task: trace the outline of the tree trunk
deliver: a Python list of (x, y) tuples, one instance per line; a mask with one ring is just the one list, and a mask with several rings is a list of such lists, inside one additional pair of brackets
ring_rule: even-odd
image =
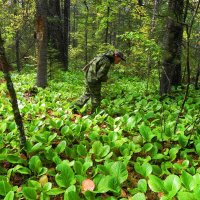
[(19, 35), (19, 31), (16, 31), (15, 38), (15, 45), (16, 59), (17, 68), (18, 72), (20, 72), (22, 68), (21, 66), (20, 59), (20, 44)]
[(73, 37), (71, 43), (72, 43), (72, 47), (75, 48), (78, 46), (76, 37), (77, 27), (77, 18), (76, 20), (77, 12), (77, 1), (76, 3), (73, 7), (73, 25), (71, 29), (72, 33), (73, 33)]
[(107, 11), (107, 20), (106, 24), (105, 37), (105, 44), (109, 43), (108, 42), (109, 26), (109, 21), (110, 11), (110, 7), (108, 4)]
[[(16, 62), (18, 72), (22, 71), (21, 70), (20, 57), (20, 45), (19, 32), (20, 31), (16, 30), (15, 35), (15, 48)], [(17, 7), (17, 0), (15, 0), (13, 2), (15, 7), (16, 5)], [(17, 12), (15, 9), (14, 15), (17, 16)]]
[(8, 63), (5, 55), (5, 51), (3, 47), (3, 41), (0, 32), (0, 68), (2, 68), (4, 75), (5, 81), (6, 79), (7, 89), (8, 89), (11, 100), (12, 107), (15, 121), (19, 131), (20, 135), (20, 147), (22, 150), (23, 152), (23, 148), (25, 147), (26, 140), (23, 123), (21, 115), (19, 109), (17, 101), (16, 93), (13, 85), (9, 71), (11, 67), (10, 67), (9, 63)]
[(179, 0), (175, 1), (173, 0), (169, 0), (168, 9), (170, 14), (169, 14), (165, 39), (165, 55), (163, 59), (163, 71), (161, 76), (160, 85), (160, 94), (162, 95), (170, 92), (172, 84), (173, 85), (179, 85), (181, 82), (181, 49), (183, 33), (183, 27), (182, 23), (183, 19), (183, 14), (184, 0)]
[[(54, 49), (55, 49), (59, 52), (61, 51), (62, 35), (62, 22), (60, 8), (60, 0), (49, 0), (48, 9), (48, 19), (49, 17), (48, 24), (48, 40)], [(60, 57), (58, 59), (62, 57), (60, 55)]]
[(144, 6), (143, 0), (138, 0), (138, 5), (140, 6)]
[(85, 62), (87, 65), (88, 61), (88, 24), (89, 10), (88, 6), (86, 1), (84, 1), (84, 3), (86, 7), (86, 12), (85, 27)]
[(68, 69), (69, 60), (68, 56), (69, 38), (70, 22), (70, 0), (65, 0), (64, 3), (64, 16), (63, 31), (63, 35), (62, 52), (62, 61), (64, 70), (67, 71)]
[(47, 46), (48, 42), (47, 37), (47, 0), (37, 0), (36, 3), (36, 33), (37, 43), (38, 59), (37, 57), (38, 62), (37, 81), (37, 86), (42, 88), (46, 87), (47, 83)]
[(200, 66), (198, 66), (196, 74), (195, 83), (195, 89), (198, 89), (198, 81), (200, 73)]

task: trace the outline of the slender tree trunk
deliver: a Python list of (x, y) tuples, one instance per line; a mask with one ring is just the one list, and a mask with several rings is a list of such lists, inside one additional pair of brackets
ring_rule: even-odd
[[(17, 29), (15, 32), (15, 48), (16, 62), (18, 72), (22, 71), (21, 70), (20, 57), (20, 45), (19, 32)], [(17, 0), (15, 0), (13, 2), (15, 7), (16, 5), (17, 7)], [(17, 12), (15, 9), (14, 15), (17, 16)]]
[(69, 70), (68, 69), (69, 59), (68, 46), (69, 48), (69, 38), (70, 22), (70, 0), (65, 0), (64, 3), (64, 18), (63, 35), (62, 56), (63, 66), (65, 71)]
[(89, 10), (87, 3), (87, 1), (84, 1), (84, 3), (86, 7), (86, 12), (85, 27), (85, 62), (87, 65), (88, 61), (88, 24)]
[(197, 69), (195, 81), (195, 89), (198, 89), (198, 81), (200, 74), (200, 64), (199, 64)]
[(176, 132), (177, 128), (181, 114), (184, 108), (186, 102), (188, 98), (189, 93), (190, 79), (190, 58), (189, 60), (190, 54), (190, 39), (193, 26), (195, 18), (198, 12), (198, 10), (200, 6), (200, 0), (197, 3), (197, 5), (192, 17), (191, 22), (189, 25), (187, 23), (186, 26), (187, 39), (186, 46), (186, 61), (187, 77), (187, 85), (184, 98), (182, 103), (181, 108), (177, 117), (174, 129), (174, 135)]
[(0, 32), (0, 67), (3, 71), (5, 80), (6, 80), (7, 88), (8, 89), (11, 100), (12, 107), (15, 121), (17, 125), (19, 131), (20, 137), (20, 149), (21, 147), (22, 151), (25, 146), (26, 140), (23, 123), (21, 115), (19, 109), (17, 101), (16, 93), (13, 85), (9, 71), (11, 68), (8, 62), (7, 61), (5, 54), (5, 51), (3, 47), (3, 41)]
[(144, 6), (143, 0), (138, 0), (138, 5), (140, 6)]
[[(155, 27), (156, 27), (156, 17), (158, 10), (158, 0), (154, 0), (154, 5), (153, 14), (151, 22), (151, 26), (149, 36), (150, 39), (152, 39)], [(147, 76), (148, 78), (147, 85), (147, 89), (148, 91), (149, 84), (149, 80), (151, 72), (152, 63), (152, 59), (150, 54), (152, 53), (150, 52), (148, 52), (147, 66), (148, 70)]]
[(183, 12), (184, 0), (179, 0), (175, 1), (173, 0), (169, 0), (168, 7), (169, 13), (170, 13), (167, 24), (167, 27), (165, 39), (166, 39), (165, 44), (165, 55), (163, 61), (163, 71), (161, 76), (160, 85), (160, 94), (162, 95), (170, 92), (171, 88), (172, 85), (176, 85), (180, 84), (181, 80), (181, 49), (183, 33)]
[[(58, 51), (59, 54), (61, 54), (61, 49), (61, 45), (63, 40), (62, 39), (62, 23), (60, 7), (60, 0), (49, 0), (48, 7), (48, 19), (49, 17), (48, 26), (48, 40), (53, 48)], [(58, 56), (58, 60), (59, 59), (63, 57), (61, 56), (62, 55)]]
[(72, 47), (75, 47), (73, 48), (77, 47), (77, 41), (76, 37), (77, 27), (77, 21), (76, 17), (77, 13), (77, 4), (75, 4), (73, 8), (73, 25), (71, 29), (73, 34), (73, 37), (71, 43), (72, 41)]
[(109, 21), (110, 11), (110, 7), (108, 4), (107, 11), (107, 20), (106, 24), (105, 37), (105, 42), (107, 45), (108, 41), (109, 27)]
[(48, 42), (47, 35), (47, 0), (37, 0), (36, 3), (36, 31), (37, 43), (38, 59), (37, 57), (38, 62), (37, 81), (37, 86), (42, 88), (46, 87), (47, 83), (47, 46)]
[(159, 0), (154, 0), (153, 17), (152, 15), (151, 25), (150, 34), (150, 38), (152, 38), (154, 30), (156, 26), (156, 18), (158, 11), (158, 6)]
[(17, 68), (18, 72), (20, 72), (22, 68), (21, 66), (20, 59), (20, 44), (19, 35), (19, 31), (16, 31), (15, 40), (15, 45), (16, 59)]

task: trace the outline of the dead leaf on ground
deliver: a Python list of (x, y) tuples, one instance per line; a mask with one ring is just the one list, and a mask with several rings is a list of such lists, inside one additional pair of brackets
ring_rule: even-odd
[(89, 179), (85, 179), (82, 183), (82, 192), (85, 192), (89, 190), (89, 191), (93, 191), (95, 187), (95, 185), (93, 181)]

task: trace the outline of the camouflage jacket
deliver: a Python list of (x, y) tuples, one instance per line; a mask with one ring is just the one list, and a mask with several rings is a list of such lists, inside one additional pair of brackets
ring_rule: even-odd
[(107, 75), (111, 65), (114, 61), (112, 55), (114, 54), (112, 53), (108, 54), (106, 54), (95, 57), (85, 68), (84, 70), (85, 72), (85, 77), (87, 82), (89, 83), (106, 82), (108, 78)]

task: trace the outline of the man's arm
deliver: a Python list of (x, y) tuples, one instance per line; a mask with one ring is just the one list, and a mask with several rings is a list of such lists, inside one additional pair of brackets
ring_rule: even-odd
[(98, 71), (97, 72), (97, 77), (98, 81), (105, 82), (106, 82), (108, 78), (107, 75), (110, 68), (110, 64), (111, 65), (109, 61), (105, 61), (101, 63), (100, 62), (100, 67)]

